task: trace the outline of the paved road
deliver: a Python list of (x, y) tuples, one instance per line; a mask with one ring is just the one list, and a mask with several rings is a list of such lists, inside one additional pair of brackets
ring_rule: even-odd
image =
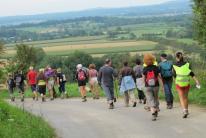
[[(26, 99), (24, 106), (27, 110), (35, 114), (43, 116), (56, 130), (59, 137), (62, 138), (202, 138), (206, 137), (206, 110), (199, 108), (195, 107), (191, 107), (191, 113), (189, 119), (182, 119), (181, 112), (179, 105), (178, 105), (172, 110), (167, 110), (163, 102), (162, 105), (160, 115), (156, 122), (151, 122), (151, 114), (143, 109), (143, 105), (138, 104), (136, 108), (131, 107), (125, 108), (122, 100), (119, 100), (115, 107), (117, 107), (113, 110), (107, 109), (107, 105), (105, 103), (105, 99), (99, 100), (95, 100), (89, 99), (87, 103), (80, 102), (80, 99), (72, 99), (62, 100), (58, 99), (54, 101), (49, 101), (44, 103), (32, 101), (31, 99)], [(16, 101), (16, 105), (21, 107), (24, 105), (21, 103)]]

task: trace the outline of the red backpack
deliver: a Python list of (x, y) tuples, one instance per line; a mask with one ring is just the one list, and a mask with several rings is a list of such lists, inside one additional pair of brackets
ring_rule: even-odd
[(149, 87), (153, 87), (157, 84), (156, 83), (158, 80), (157, 76), (155, 74), (154, 70), (150, 71), (148, 71), (147, 74), (146, 78), (146, 82)]
[(78, 79), (79, 81), (83, 81), (86, 80), (86, 76), (84, 71), (82, 70), (81, 69), (78, 73)]

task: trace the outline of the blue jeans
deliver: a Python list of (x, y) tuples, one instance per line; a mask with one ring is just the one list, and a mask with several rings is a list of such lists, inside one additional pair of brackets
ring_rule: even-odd
[(163, 80), (164, 86), (165, 95), (165, 99), (167, 103), (167, 105), (173, 105), (173, 99), (172, 88), (173, 80), (171, 79), (169, 80)]
[(102, 84), (102, 87), (107, 97), (107, 99), (109, 102), (109, 103), (113, 102), (114, 98), (114, 87), (104, 86), (106, 85)]

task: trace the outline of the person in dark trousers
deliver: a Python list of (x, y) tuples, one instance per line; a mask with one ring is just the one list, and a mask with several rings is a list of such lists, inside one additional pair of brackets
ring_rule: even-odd
[(40, 93), (42, 100), (42, 102), (45, 102), (46, 101), (45, 97), (46, 99), (46, 83), (47, 79), (44, 73), (44, 69), (39, 69), (39, 74), (38, 72), (37, 78), (38, 92)]
[(25, 78), (22, 72), (23, 71), (18, 71), (15, 75), (15, 80), (14, 78), (16, 86), (16, 87), (19, 92), (21, 99), (22, 103), (24, 100), (24, 94), (25, 88), (24, 90), (25, 84)]
[(64, 73), (62, 73), (61, 68), (58, 68), (57, 71), (57, 82), (59, 89), (59, 93), (60, 91), (61, 97), (62, 99), (66, 98), (67, 93), (65, 87), (66, 81), (67, 83), (66, 77)]
[(173, 66), (172, 63), (167, 60), (167, 55), (165, 54), (161, 54), (161, 63), (159, 65), (160, 72), (162, 77), (164, 87), (165, 97), (167, 104), (167, 109), (172, 109), (173, 107), (173, 95), (172, 90), (173, 78), (173, 74), (172, 70)]
[(116, 72), (112, 66), (112, 61), (110, 59), (106, 59), (105, 61), (105, 65), (104, 66), (100, 68), (98, 76), (98, 81), (102, 87), (107, 97), (107, 100), (109, 104), (109, 109), (114, 109), (115, 96), (114, 95), (114, 78), (117, 77), (117, 73)]
[(145, 86), (144, 87), (143, 74), (142, 76), (143, 72), (143, 66), (141, 65), (141, 61), (140, 59), (136, 59), (136, 65), (133, 69), (135, 74), (136, 80), (136, 84), (138, 92), (139, 103), (147, 104), (146, 103), (146, 98), (144, 93), (143, 90)]
[(181, 52), (177, 52), (176, 55), (176, 62), (173, 66), (174, 75), (175, 79), (176, 89), (179, 95), (179, 97), (182, 109), (183, 109), (183, 118), (187, 118), (189, 114), (188, 107), (188, 96), (190, 88), (190, 77), (195, 81), (197, 89), (198, 88), (200, 88), (200, 84), (191, 68), (190, 63), (189, 63), (184, 60), (183, 53)]
[(14, 102), (15, 100), (14, 92), (15, 84), (14, 78), (10, 72), (8, 75), (7, 82), (7, 86), (11, 101)]

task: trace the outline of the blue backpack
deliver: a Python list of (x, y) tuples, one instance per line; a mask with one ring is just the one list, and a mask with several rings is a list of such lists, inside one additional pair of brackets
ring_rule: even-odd
[(160, 63), (160, 68), (162, 77), (164, 78), (168, 78), (173, 76), (172, 67), (172, 63), (171, 63), (167, 61), (165, 62)]

